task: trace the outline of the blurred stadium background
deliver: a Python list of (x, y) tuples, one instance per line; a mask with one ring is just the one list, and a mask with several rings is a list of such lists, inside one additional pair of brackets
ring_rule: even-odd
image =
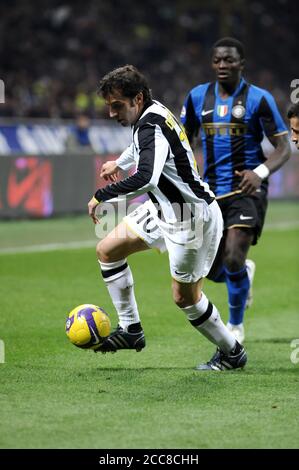
[[(155, 98), (165, 103), (178, 115), (188, 89), (211, 78), (210, 49), (215, 40), (224, 35), (234, 35), (244, 42), (246, 50), (246, 79), (273, 92), (284, 117), (290, 102), (291, 82), (296, 76), (296, 53), (298, 18), (295, 3), (289, 0), (247, 2), (240, 0), (217, 1), (173, 0), (144, 0), (141, 7), (135, 0), (87, 1), (50, 0), (30, 1), (13, 0), (0, 3), (0, 76), (5, 86), (5, 102), (0, 104), (0, 214), (1, 218), (41, 217), (85, 211), (86, 202), (99, 184), (96, 173), (102, 161), (120, 153), (127, 146), (130, 131), (110, 122), (107, 118), (103, 100), (95, 95), (99, 78), (112, 68), (131, 62), (147, 74)], [(298, 158), (292, 158), (288, 164), (271, 178), (270, 198), (299, 198), (299, 175)]]

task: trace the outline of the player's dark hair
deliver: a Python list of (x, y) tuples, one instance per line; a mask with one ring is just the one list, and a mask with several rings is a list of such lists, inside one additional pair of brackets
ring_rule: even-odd
[(101, 80), (98, 89), (98, 93), (102, 95), (105, 98), (114, 91), (117, 90), (125, 97), (133, 99), (139, 92), (143, 92), (144, 104), (152, 100), (152, 96), (146, 79), (142, 73), (138, 71), (138, 69), (132, 65), (126, 65), (121, 67), (120, 67), (113, 70), (104, 76)]
[(294, 104), (289, 107), (287, 114), (288, 119), (295, 117), (299, 118), (299, 103), (295, 104)]
[(213, 52), (215, 48), (222, 47), (235, 47), (237, 50), (239, 54), (241, 59), (244, 59), (245, 55), (244, 49), (244, 45), (238, 40), (234, 38), (230, 37), (224, 37), (215, 42), (213, 46)]

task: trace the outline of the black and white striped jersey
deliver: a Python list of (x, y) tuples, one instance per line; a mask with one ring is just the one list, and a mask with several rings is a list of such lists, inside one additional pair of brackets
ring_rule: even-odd
[(118, 166), (123, 169), (127, 169), (134, 163), (137, 168), (135, 173), (122, 181), (108, 185), (95, 193), (95, 198), (99, 201), (105, 201), (126, 195), (128, 199), (147, 192), (153, 202), (157, 204), (161, 212), (161, 217), (167, 222), (174, 222), (177, 218), (177, 212), (174, 208), (189, 206), (193, 206), (204, 201), (209, 205), (214, 199), (214, 195), (207, 184), (202, 181), (198, 173), (196, 161), (184, 130), (171, 112), (159, 102), (155, 101), (146, 107), (137, 122), (132, 126), (133, 142), (117, 161)]

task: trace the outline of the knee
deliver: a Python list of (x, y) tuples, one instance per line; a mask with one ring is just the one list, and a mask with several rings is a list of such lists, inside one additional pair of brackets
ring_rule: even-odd
[(110, 256), (109, 246), (108, 245), (104, 238), (97, 244), (96, 251), (97, 256), (98, 260), (104, 263), (108, 263), (111, 261)]
[(223, 261), (226, 268), (231, 272), (235, 272), (240, 270), (243, 266), (245, 261), (242, 252), (241, 252), (236, 248), (233, 250), (227, 250), (225, 253)]
[(173, 295), (173, 299), (175, 303), (179, 308), (183, 308), (188, 306), (187, 300), (185, 296), (177, 292), (174, 292)]
[(248, 229), (244, 230), (240, 229), (230, 229), (226, 239), (224, 250), (223, 262), (226, 267), (229, 271), (234, 272), (241, 270), (245, 265), (246, 257), (254, 236), (253, 231)]
[(197, 293), (197, 297), (191, 292), (183, 292), (178, 289), (174, 288), (173, 291), (173, 299), (176, 305), (180, 308), (184, 308), (195, 304), (198, 300), (198, 295)]

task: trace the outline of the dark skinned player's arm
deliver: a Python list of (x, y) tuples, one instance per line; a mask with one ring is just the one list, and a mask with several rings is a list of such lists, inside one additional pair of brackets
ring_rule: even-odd
[(253, 170), (244, 170), (240, 172), (236, 170), (236, 174), (242, 178), (239, 185), (239, 186), (243, 193), (252, 194), (260, 187), (262, 180), (279, 169), (290, 157), (291, 153), (291, 148), (289, 142), (288, 133), (269, 137), (268, 138), (275, 150), (270, 154), (265, 162), (257, 167), (257, 169)]

